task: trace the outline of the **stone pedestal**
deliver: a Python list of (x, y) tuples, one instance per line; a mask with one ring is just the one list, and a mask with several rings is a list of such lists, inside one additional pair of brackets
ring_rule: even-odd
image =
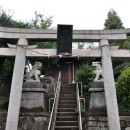
[(94, 81), (92, 86), (89, 90), (89, 97), (90, 95), (89, 104), (89, 113), (94, 113), (92, 114), (96, 113), (100, 113), (98, 112), (103, 113), (103, 112), (106, 113), (106, 103), (104, 89), (104, 85), (102, 80), (98, 80), (100, 81)]
[(87, 117), (87, 121), (85, 122), (87, 122), (85, 126), (85, 130), (108, 130), (107, 119), (106, 101), (105, 97), (104, 86), (103, 80), (96, 80), (98, 81), (94, 81), (91, 88), (89, 90), (89, 107)]
[(42, 88), (42, 83), (40, 82), (24, 82), (22, 92), (21, 107), (21, 111), (32, 111), (30, 112), (34, 111), (39, 112), (39, 111), (43, 111), (44, 109), (44, 94), (45, 90), (46, 89)]

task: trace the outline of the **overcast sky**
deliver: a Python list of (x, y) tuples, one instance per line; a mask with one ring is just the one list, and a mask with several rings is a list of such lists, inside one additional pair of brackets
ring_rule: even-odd
[(27, 21), (31, 20), (34, 16), (34, 10), (36, 10), (40, 13), (45, 14), (45, 16), (49, 16), (52, 15), (53, 17), (53, 27), (57, 27), (57, 24), (72, 24), (74, 29), (81, 29), (85, 30), (90, 29), (103, 29), (104, 27), (104, 23), (107, 16), (108, 11), (113, 8), (121, 19), (125, 27), (126, 28), (130, 28), (130, 0), (0, 0), (0, 6), (4, 9), (8, 10), (9, 8), (13, 13), (14, 11), (14, 18), (18, 20)]

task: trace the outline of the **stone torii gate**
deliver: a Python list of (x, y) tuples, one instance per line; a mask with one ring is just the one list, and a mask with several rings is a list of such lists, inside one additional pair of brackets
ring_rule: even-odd
[[(42, 30), (28, 29), (24, 29), (8, 28), (0, 27), (0, 38), (2, 38), (19, 39), (18, 44), (16, 48), (0, 48), (0, 56), (15, 56), (15, 62), (13, 75), (11, 88), (9, 105), (7, 119), (6, 126), (6, 130), (17, 130), (18, 124), (19, 113), (22, 90), (25, 62), (25, 57), (46, 57), (48, 56), (53, 57), (57, 57), (56, 53), (56, 49), (29, 49), (27, 39), (38, 39), (46, 41), (56, 41), (57, 39), (57, 31), (55, 30)], [(81, 42), (90, 41), (94, 42), (98, 41), (101, 48), (93, 50), (86, 51), (88, 50), (81, 50), (77, 49), (72, 51), (72, 55), (68, 57), (101, 57), (102, 59), (102, 64), (104, 80), (105, 95), (106, 99), (107, 110), (109, 129), (112, 130), (120, 130), (120, 125), (118, 109), (117, 102), (116, 94), (115, 85), (112, 66), (111, 57), (130, 57), (130, 54), (128, 50), (111, 50), (109, 46), (109, 41), (116, 40), (125, 40), (130, 33), (130, 29), (123, 29), (119, 30), (85, 30), (87, 31), (79, 30), (74, 30), (73, 33), (73, 40), (74, 42), (83, 41)]]

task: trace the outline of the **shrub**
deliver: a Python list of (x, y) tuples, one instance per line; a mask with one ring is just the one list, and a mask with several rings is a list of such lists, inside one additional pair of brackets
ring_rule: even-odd
[(8, 108), (8, 103), (9, 99), (7, 97), (1, 96), (0, 97), (0, 112), (6, 112)]
[(76, 70), (76, 79), (78, 82), (82, 82), (83, 84), (83, 94), (86, 95), (88, 94), (88, 90), (91, 86), (94, 78), (93, 71), (92, 67), (87, 64), (83, 64), (79, 66)]
[(124, 70), (118, 78), (117, 81), (116, 89), (117, 91), (117, 95), (119, 107), (120, 111), (130, 111), (130, 68), (129, 68), (125, 70)]
[(118, 77), (121, 73), (122, 71), (130, 67), (130, 62), (127, 63), (126, 61), (125, 63), (121, 64), (114, 68), (114, 75), (115, 79), (118, 78)]
[(4, 77), (8, 78), (6, 77), (12, 77), (14, 64), (14, 60), (10, 58), (6, 58), (4, 61), (3, 66), (3, 71), (2, 69), (3, 74), (3, 78)]
[(3, 97), (1, 97), (0, 95), (0, 105), (2, 105), (8, 102), (8, 98), (6, 97), (1, 96)]

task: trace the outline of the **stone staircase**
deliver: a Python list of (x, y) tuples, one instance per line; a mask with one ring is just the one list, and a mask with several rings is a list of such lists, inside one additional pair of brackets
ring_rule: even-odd
[(78, 124), (78, 113), (76, 111), (77, 104), (76, 93), (76, 85), (74, 84), (69, 84), (67, 85), (62, 85), (61, 88), (60, 93), (58, 106), (57, 113), (55, 128), (55, 130), (77, 130), (79, 129)]

